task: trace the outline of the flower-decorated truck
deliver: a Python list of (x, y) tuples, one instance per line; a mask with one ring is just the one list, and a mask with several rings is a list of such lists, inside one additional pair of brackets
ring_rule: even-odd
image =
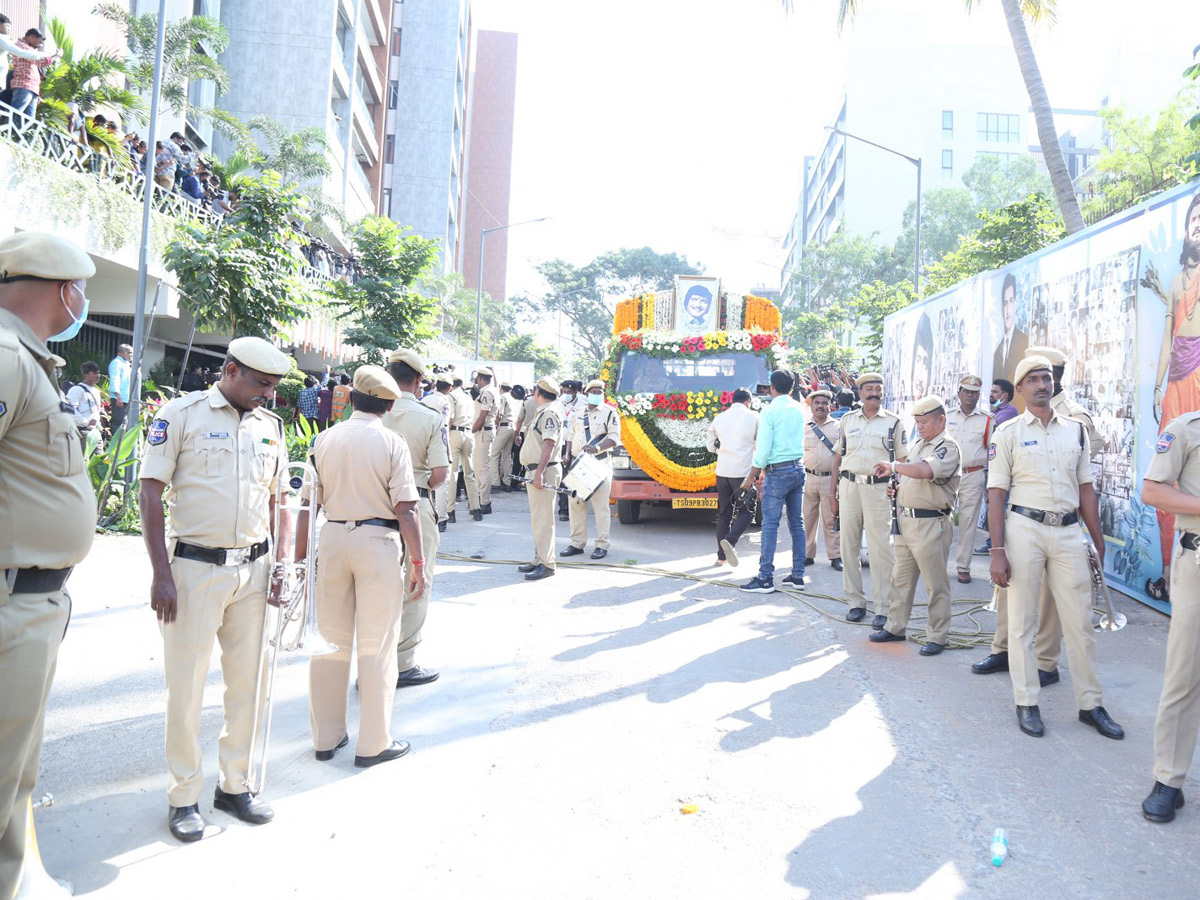
[[(774, 304), (761, 297), (728, 295), (717, 290), (714, 308), (693, 316), (686, 305), (676, 303), (677, 290), (635, 296), (619, 303), (615, 312), (612, 343), (600, 373), (611, 401), (620, 413), (623, 446), (615, 456), (611, 496), (616, 500), (619, 522), (627, 524), (638, 522), (644, 504), (674, 509), (717, 508), (715, 457), (706, 447), (707, 432), (712, 419), (731, 404), (734, 390), (745, 387), (753, 394), (756, 385), (767, 382), (771, 371), (784, 364), (780, 312)], [(689, 323), (703, 318), (710, 329), (693, 331)]]

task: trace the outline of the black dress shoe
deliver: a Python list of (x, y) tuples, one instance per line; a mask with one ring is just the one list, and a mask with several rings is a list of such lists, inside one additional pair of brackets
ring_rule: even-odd
[(257, 825), (268, 823), (273, 819), (274, 814), (272, 809), (266, 801), (247, 793), (233, 794), (226, 793), (218, 786), (215, 791), (213, 808), (232, 814), (241, 821)]
[(598, 547), (593, 550), (590, 558), (595, 560), (605, 558), (607, 555), (607, 549)]
[(841, 557), (830, 560), (830, 564), (833, 569), (837, 571), (844, 571), (844, 566)]
[(483, 517), (483, 513), (478, 509), (474, 510), (471, 510), (470, 513), (472, 517), (475, 521), (482, 521)]
[(442, 521), (438, 523), (438, 532), (444, 533), (447, 529), (447, 521)]
[(558, 516), (559, 521), (565, 522), (569, 522), (569, 514), (564, 513)]
[(1080, 721), (1095, 728), (1101, 735), (1116, 740), (1122, 740), (1125, 735), (1122, 727), (1116, 723), (1102, 706), (1098, 706), (1090, 710), (1080, 710), (1078, 716)]
[(810, 557), (806, 557), (805, 562), (805, 567), (811, 566), (815, 564), (815, 559)]
[(580, 555), (584, 553), (584, 549), (569, 544), (567, 548), (560, 552), (560, 557), (570, 557), (576, 555)]
[(869, 635), (869, 640), (873, 642), (882, 642), (905, 641), (907, 637), (903, 634), (897, 635), (887, 631), (886, 629), (880, 628)]
[(887, 617), (883, 615), (876, 615), (872, 621), (872, 627), (877, 630), (883, 629), (887, 621)]
[(537, 563), (526, 563), (518, 566), (518, 572), (523, 573), (529, 573), (533, 571), (537, 567)]
[(1002, 652), (991, 654), (982, 660), (972, 664), (971, 668), (974, 673), (979, 674), (991, 674), (1004, 671), (1009, 671), (1009, 663), (1007, 650)]
[(1028, 706), (1022, 706), (1018, 705), (1016, 709), (1019, 726), (1022, 732), (1035, 737), (1043, 737), (1045, 732), (1044, 725), (1040, 716), (1040, 711), (1038, 705)]
[(481, 514), (488, 515), (492, 514), (492, 507), (491, 503), (486, 503), (488, 504), (483, 504), (480, 508)]
[(932, 641), (926, 643), (919, 652), (923, 656), (934, 656), (942, 653), (944, 649), (944, 645)]
[(440, 674), (437, 670), (429, 669), (418, 666), (414, 666), (404, 671), (399, 673), (396, 685), (399, 688), (424, 685), (437, 680)]
[(448, 513), (446, 522), (450, 523), (456, 523), (456, 513), (452, 510), (448, 512)]
[(348, 745), (348, 735), (345, 735), (334, 748), (326, 750), (315, 750), (315, 760), (324, 762), (332, 760), (338, 751)]
[(531, 571), (525, 575), (525, 580), (538, 580), (555, 575), (554, 570), (547, 567), (543, 564), (539, 564)]
[(201, 839), (206, 825), (198, 810), (198, 805), (194, 804), (186, 807), (169, 807), (169, 827), (172, 834), (176, 839), (182, 842), (193, 842)]
[(1184, 798), (1182, 790), (1178, 788), (1171, 788), (1156, 781), (1154, 787), (1142, 805), (1143, 814), (1146, 819), (1153, 822), (1166, 823), (1173, 821), (1176, 811), (1184, 806)]
[(368, 757), (356, 756), (354, 762), (355, 767), (364, 768), (373, 766), (402, 757), (410, 751), (411, 747), (408, 741), (393, 741), (390, 746), (377, 755)]
[(846, 615), (846, 620), (849, 622), (859, 622), (863, 620), (866, 612), (865, 608), (851, 608)]
[(1040, 686), (1045, 687), (1060, 682), (1060, 675), (1057, 668), (1049, 671), (1038, 670), (1038, 675)]

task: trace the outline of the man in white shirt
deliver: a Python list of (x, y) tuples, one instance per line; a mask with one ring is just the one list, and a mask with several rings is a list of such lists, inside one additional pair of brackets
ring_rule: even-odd
[(751, 469), (759, 416), (750, 408), (751, 396), (748, 390), (739, 389), (734, 392), (730, 407), (715, 417), (708, 430), (707, 449), (717, 453), (716, 476), (718, 499), (718, 511), (716, 523), (717, 557), (716, 565), (738, 565), (738, 559), (734, 547), (753, 517), (747, 507), (740, 507), (735, 518), (732, 498)]
[(100, 377), (100, 367), (95, 361), (84, 362), (80, 368), (82, 381), (71, 387), (67, 397), (73, 408), (75, 423), (78, 429), (86, 452), (87, 440), (91, 433), (99, 430), (102, 411), (102, 399), (96, 385)]

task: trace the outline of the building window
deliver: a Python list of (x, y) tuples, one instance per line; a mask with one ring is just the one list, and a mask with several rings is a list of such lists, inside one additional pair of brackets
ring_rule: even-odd
[(942, 173), (945, 178), (953, 178), (953, 151), (949, 149), (943, 149), (941, 162), (942, 164)]
[(401, 42), (402, 28), (394, 28), (393, 31), (392, 38), (391, 55), (395, 56), (399, 56), (401, 52)]
[(387, 107), (389, 110), (393, 110), (397, 109), (398, 101), (398, 80), (393, 80), (389, 82)]
[(948, 139), (953, 139), (953, 111), (945, 110), (942, 113), (942, 128), (943, 138)]
[(989, 113), (977, 113), (978, 139), (982, 142), (996, 142), (1015, 143), (1020, 141), (1020, 119), (1019, 115)]
[(384, 153), (386, 164), (394, 164), (395, 146), (395, 135), (391, 134), (385, 136), (385, 148)]
[(392, 196), (393, 192), (391, 188), (386, 188), (383, 190), (382, 205), (382, 213), (386, 218), (391, 218), (392, 214)]

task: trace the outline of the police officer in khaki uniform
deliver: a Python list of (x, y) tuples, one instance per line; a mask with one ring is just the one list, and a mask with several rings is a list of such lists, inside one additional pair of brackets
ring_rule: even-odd
[[(213, 806), (254, 825), (270, 821), (274, 814), (267, 802), (248, 793), (247, 781), (255, 722), (261, 711), (255, 708), (264, 619), (272, 561), (269, 553), (273, 512), (279, 477), (288, 463), (284, 427), (280, 418), (266, 408), (291, 360), (264, 339), (243, 336), (231, 342), (220, 380), (209, 391), (188, 393), (163, 406), (149, 428), (141, 472), (140, 505), (144, 538), (152, 566), (151, 605), (162, 627), (167, 694), (166, 745), (170, 830), (181, 842), (201, 839), (205, 825), (197, 804), (203, 781), (202, 755), (199, 737), (203, 692), (215, 637), (220, 644), (224, 684), (224, 728), (220, 741), (220, 775)], [(165, 529), (162, 502), (165, 491), (170, 512), (169, 530)], [(270, 583), (271, 602), (277, 602), (278, 583)], [(279, 552), (290, 542), (280, 535)]]
[(36, 783), (43, 737), (44, 712), (71, 603), (64, 587), (72, 568), (83, 560), (91, 546), (95, 528), (95, 500), (77, 436), (72, 409), (53, 380), (54, 364), (46, 340), (70, 338), (87, 316), (86, 280), (96, 273), (91, 257), (70, 242), (43, 232), (22, 232), (0, 241), (0, 485), (0, 681), (0, 897), (11, 898), (22, 881), (31, 793)]
[(940, 397), (924, 397), (912, 407), (920, 440), (908, 449), (906, 462), (877, 462), (873, 471), (876, 476), (886, 477), (899, 476), (899, 485), (895, 490), (898, 503), (899, 529), (894, 548), (895, 558), (887, 624), (868, 638), (874, 642), (902, 641), (909, 621), (919, 574), (924, 580), (928, 596), (928, 617), (927, 640), (919, 653), (925, 657), (940, 654), (946, 645), (951, 619), (951, 600), (947, 566), (953, 531), (950, 519), (960, 481), (960, 453), (957, 443), (947, 434), (944, 404)]
[(477, 371), (474, 383), (479, 392), (475, 404), (475, 416), (472, 426), (474, 438), (473, 465), (479, 492), (479, 511), (485, 515), (492, 513), (491, 500), (492, 478), (491, 458), (500, 404), (499, 395), (494, 385), (495, 375), (491, 368), (485, 366)]
[(903, 461), (905, 452), (901, 422), (898, 416), (882, 407), (883, 377), (878, 373), (862, 373), (857, 381), (863, 408), (846, 413), (840, 420), (841, 440), (836, 446), (832, 476), (837, 486), (831, 505), (833, 514), (840, 514), (844, 591), (851, 607), (846, 617), (851, 622), (861, 621), (866, 615), (866, 599), (862, 579), (861, 550), (864, 530), (869, 554), (874, 610), (873, 628), (880, 629), (886, 622), (894, 556), (890, 544), (891, 505), (887, 495), (887, 478), (877, 478), (872, 470), (881, 453), (886, 454), (889, 441), (894, 444), (896, 460)]
[(1175, 524), (1181, 538), (1174, 551), (1170, 588), (1171, 616), (1162, 693), (1156, 719), (1154, 749), (1154, 787), (1142, 805), (1144, 817), (1153, 822), (1171, 822), (1184, 803), (1182, 788), (1195, 751), (1200, 720), (1200, 670), (1195, 663), (1200, 657), (1200, 462), (1200, 412), (1191, 412), (1170, 421), (1159, 435), (1155, 453), (1143, 481), (1142, 499), (1146, 504), (1176, 516)]
[[(522, 403), (515, 428), (514, 443), (518, 447), (517, 459), (518, 465), (522, 470), (523, 475), (528, 476), (528, 472), (524, 470), (524, 466), (520, 463), (521, 455), (521, 449), (528, 427), (532, 423), (537, 407), (537, 387), (533, 386)], [(513, 481), (516, 490), (524, 489), (524, 482)]]
[(813, 416), (806, 425), (803, 440), (803, 447), (806, 478), (804, 493), (803, 514), (806, 538), (806, 567), (815, 564), (818, 524), (822, 525), (826, 552), (832, 567), (840, 572), (843, 568), (840, 545), (840, 533), (833, 530), (834, 519), (831, 505), (834, 489), (832, 474), (835, 464), (834, 449), (840, 440), (841, 432), (838, 422), (830, 416), (832, 393), (826, 390), (816, 390), (809, 395), (808, 400)]
[(457, 501), (457, 484), (459, 471), (463, 474), (468, 498), (469, 512), (476, 522), (483, 519), (473, 461), (474, 446), (475, 442), (473, 428), (476, 417), (474, 410), (474, 402), (458, 383), (450, 392), (450, 460), (451, 468), (447, 499), (450, 510), (449, 521), (454, 522), (453, 510)]
[(1020, 730), (1037, 738), (1045, 734), (1038, 704), (1040, 682), (1033, 648), (1039, 596), (1045, 579), (1064, 630), (1080, 720), (1112, 739), (1122, 739), (1125, 733), (1102, 706), (1102, 693), (1096, 677), (1096, 647), (1091, 621), (1091, 587), (1087, 553), (1077, 527), (1079, 509), (1103, 564), (1104, 544), (1086, 446), (1086, 428), (1079, 422), (1059, 415), (1051, 406), (1053, 379), (1050, 360), (1032, 355), (1018, 362), (1014, 382), (1027, 410), (995, 431), (989, 451), (989, 530), (991, 538), (991, 578), (999, 587), (1008, 588), (1010, 668)]
[(585, 388), (585, 405), (574, 414), (566, 449), (567, 457), (589, 454), (607, 469), (606, 478), (587, 501), (573, 496), (569, 498), (570, 544), (560, 555), (566, 557), (582, 554), (587, 542), (587, 516), (589, 505), (596, 520), (597, 537), (591, 559), (601, 559), (606, 556), (610, 545), (611, 512), (610, 505), (612, 470), (610, 451), (620, 444), (620, 418), (615, 409), (604, 403), (604, 382), (592, 379)]
[[(354, 765), (363, 769), (407, 755), (410, 743), (391, 739), (390, 725), (397, 673), (395, 649), (400, 636), (402, 603), (406, 593), (416, 597), (423, 589), (425, 563), (415, 484), (407, 444), (381, 421), (401, 392), (393, 379), (381, 367), (366, 365), (355, 371), (350, 398), (352, 414), (319, 435), (309, 453), (317, 472), (316, 514), (324, 507), (326, 521), (319, 536), (317, 567), (317, 618), (322, 634), (337, 650), (311, 658), (309, 712), (317, 761), (328, 761), (349, 742), (346, 717), (351, 655), (356, 645), (360, 709), (360, 718)], [(306, 536), (307, 515), (302, 513), (296, 526)], [(403, 561), (410, 550), (412, 565), (406, 578)], [(308, 550), (302, 541), (296, 553), (300, 557)]]
[(976, 375), (968, 375), (959, 382), (958, 393), (959, 409), (950, 412), (946, 418), (950, 434), (958, 445), (962, 456), (962, 474), (958, 492), (957, 507), (959, 532), (956, 562), (958, 583), (971, 583), (970, 569), (977, 525), (986, 488), (987, 453), (991, 435), (992, 419), (978, 404), (983, 380)]
[(559, 387), (548, 378), (544, 377), (537, 382), (536, 396), (536, 409), (526, 428), (525, 437), (521, 447), (520, 461), (529, 474), (528, 494), (534, 550), (534, 561), (517, 567), (527, 580), (538, 580), (555, 574), (556, 564), (554, 549), (555, 531), (555, 491), (561, 480), (560, 454), (562, 445), (563, 427), (557, 403)]
[[(450, 397), (451, 383), (451, 376), (444, 371), (432, 375), (433, 390), (419, 402), (436, 413), (440, 418), (443, 435), (449, 455), (450, 439), (451, 409), (452, 405)], [(449, 508), (448, 497), (450, 492), (456, 489), (448, 476), (441, 485), (433, 489), (438, 532), (446, 531), (447, 523), (454, 521), (453, 513)]]
[(490, 455), (490, 474), (494, 487), (505, 492), (511, 491), (510, 481), (512, 470), (512, 449), (515, 435), (514, 426), (516, 415), (516, 402), (511, 393), (511, 384), (501, 381), (499, 387), (499, 405), (497, 413), (497, 428)]
[[(424, 586), (418, 595), (405, 595), (397, 657), (398, 676), (396, 684), (398, 688), (430, 683), (440, 676), (436, 670), (415, 665), (415, 649), (421, 641), (433, 581), (435, 560), (439, 542), (436, 511), (431, 491), (445, 485), (448, 469), (448, 447), (439, 414), (418, 402), (414, 393), (419, 387), (423, 363), (414, 350), (403, 348), (393, 352), (389, 359), (389, 372), (399, 387), (400, 395), (383, 419), (384, 426), (404, 438), (409, 451), (413, 475), (420, 501), (418, 505), (422, 539), (421, 558), (425, 559)], [(406, 580), (412, 579), (412, 555), (405, 558)]]
[[(1038, 620), (1035, 649), (1040, 686), (1045, 687), (1061, 681), (1057, 666), (1062, 644), (1063, 632), (1056, 606), (1050, 595), (1048, 582), (1043, 582), (1038, 608)], [(1062, 351), (1047, 347), (1033, 347), (1026, 352), (1026, 356), (1040, 356), (1051, 361), (1055, 392), (1051, 401), (1051, 407), (1057, 415), (1083, 423), (1086, 431), (1090, 458), (1094, 460), (1103, 448), (1103, 439), (1095, 428), (1090, 416), (1082, 406), (1068, 396), (1062, 387), (1062, 377), (1065, 370), (1066, 358)], [(973, 664), (972, 671), (979, 675), (1009, 670), (1008, 643), (1008, 615), (1007, 590), (999, 589), (996, 594), (997, 624), (989, 656)]]

